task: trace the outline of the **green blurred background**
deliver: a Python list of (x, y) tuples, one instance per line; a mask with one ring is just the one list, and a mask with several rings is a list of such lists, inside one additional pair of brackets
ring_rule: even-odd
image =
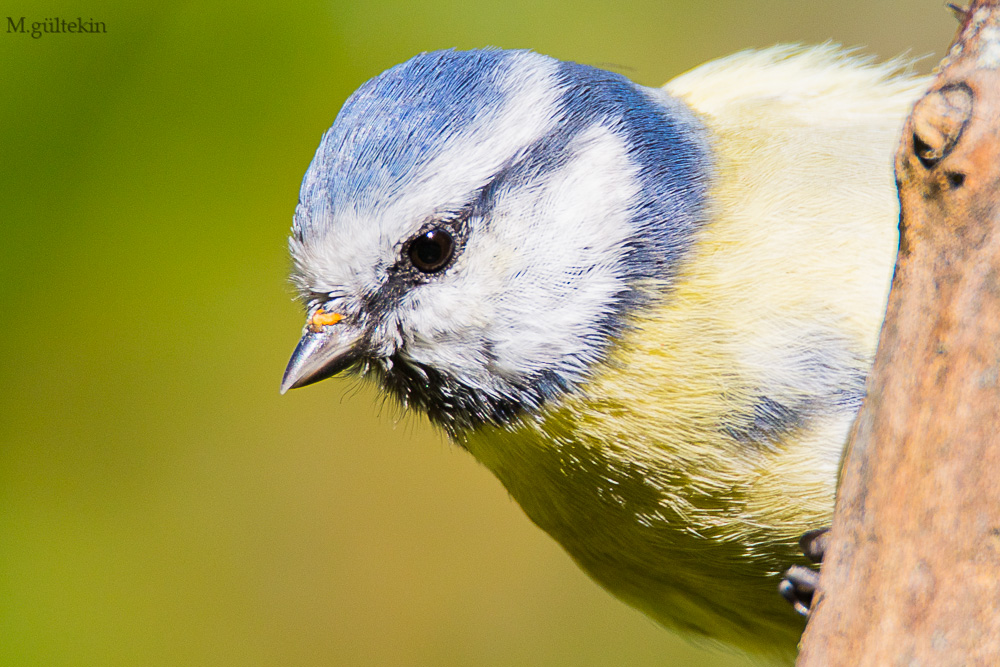
[(932, 54), (922, 65), (928, 70), (945, 49), (956, 25), (941, 1), (727, 1), (577, 0), (297, 2), (32, 2), (5, 5), (5, 16), (104, 20), (106, 35), (0, 35), (0, 392), (0, 665), (738, 665), (743, 660), (691, 646), (605, 594), (526, 518), (490, 475), (417, 418), (401, 416), (366, 389), (340, 379), (278, 397), (279, 378), (300, 331), (301, 314), (287, 282), (285, 240), (302, 174), (343, 100), (361, 82), (422, 50), (490, 45), (531, 48), (554, 56), (619, 69), (641, 83), (657, 84), (701, 62), (742, 48), (788, 41), (838, 41), (883, 56)]

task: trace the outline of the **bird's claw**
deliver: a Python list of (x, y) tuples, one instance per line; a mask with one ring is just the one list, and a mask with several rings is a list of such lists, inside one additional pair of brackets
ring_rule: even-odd
[[(779, 591), (782, 596), (791, 603), (796, 612), (808, 618), (811, 609), (813, 598), (819, 583), (819, 571), (800, 565), (792, 565), (784, 574), (779, 586)], [(822, 528), (805, 532), (799, 540), (799, 545), (802, 551), (809, 560), (814, 563), (821, 563), (829, 542), (829, 528)]]
[(799, 542), (800, 548), (805, 556), (813, 563), (821, 563), (829, 543), (829, 527), (822, 528), (808, 531), (801, 536)]
[(819, 571), (800, 565), (792, 565), (784, 574), (783, 578), (779, 584), (779, 591), (783, 597), (791, 603), (796, 612), (805, 617), (809, 616), (814, 594), (817, 589), (819, 581)]

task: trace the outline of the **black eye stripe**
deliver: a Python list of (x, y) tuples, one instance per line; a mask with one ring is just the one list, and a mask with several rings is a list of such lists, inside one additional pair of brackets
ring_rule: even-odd
[(454, 254), (455, 242), (451, 233), (444, 229), (434, 228), (412, 239), (407, 245), (406, 254), (415, 268), (424, 273), (434, 273), (443, 269), (450, 261)]
[(415, 234), (399, 244), (395, 249), (398, 254), (392, 264), (386, 268), (385, 280), (376, 288), (364, 294), (363, 299), (366, 311), (376, 316), (393, 310), (410, 290), (419, 285), (436, 280), (454, 261), (461, 252), (469, 233), (468, 221), (474, 215), (484, 215), (484, 187), (472, 193), (469, 203), (461, 207), (438, 211), (428, 218)]

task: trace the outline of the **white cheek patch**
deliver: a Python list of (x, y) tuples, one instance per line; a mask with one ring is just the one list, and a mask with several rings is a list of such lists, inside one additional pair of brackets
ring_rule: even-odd
[(576, 379), (600, 353), (598, 325), (610, 315), (618, 294), (627, 288), (620, 263), (631, 233), (629, 203), (637, 192), (636, 170), (630, 161), (624, 141), (607, 127), (595, 126), (581, 132), (568, 146), (569, 160), (539, 184), (499, 193), (488, 225), (474, 225), (464, 252), (446, 279), (420, 287), (413, 295), (412, 308), (400, 309), (405, 318), (404, 330), (412, 333), (406, 351), (413, 358), (464, 378), (472, 377), (487, 386), (499, 378), (523, 381), (544, 370), (557, 370), (568, 379)]

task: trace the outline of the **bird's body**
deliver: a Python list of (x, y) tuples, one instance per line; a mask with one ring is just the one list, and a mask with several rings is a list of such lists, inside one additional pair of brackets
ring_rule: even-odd
[(798, 535), (829, 522), (841, 451), (863, 394), (895, 258), (897, 206), (891, 163), (899, 127), (921, 84), (824, 48), (748, 52), (703, 66), (656, 90), (635, 86), (622, 77), (524, 52), (426, 53), (366, 84), (342, 110), (305, 178), (292, 241), (298, 281), (310, 307), (310, 324), (286, 375), (285, 388), (314, 381), (350, 366), (369, 372), (400, 400), (422, 410), (495, 474), (534, 522), (551, 534), (590, 575), (616, 595), (665, 624), (762, 654), (791, 654), (803, 624), (776, 592), (779, 572), (795, 560)]

